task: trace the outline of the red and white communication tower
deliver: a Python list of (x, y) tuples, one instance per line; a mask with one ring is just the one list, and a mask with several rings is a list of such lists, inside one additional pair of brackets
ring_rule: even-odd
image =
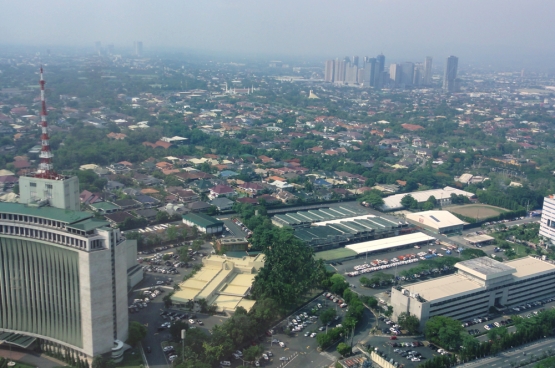
[(59, 176), (53, 169), (52, 159), (53, 155), (50, 148), (48, 130), (48, 126), (46, 118), (47, 114), (45, 96), (45, 83), (43, 76), (43, 69), (41, 65), (40, 72), (41, 105), (41, 144), (40, 160), (39, 169), (35, 175), (36, 178), (53, 179), (57, 179)]

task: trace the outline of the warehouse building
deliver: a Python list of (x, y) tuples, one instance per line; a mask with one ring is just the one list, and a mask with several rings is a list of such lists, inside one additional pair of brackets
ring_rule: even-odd
[(440, 234), (457, 232), (461, 232), (467, 223), (459, 219), (459, 218), (447, 211), (435, 210), (428, 211), (406, 214), (405, 219), (418, 227)]
[(393, 195), (383, 198), (384, 203), (381, 207), (381, 211), (390, 211), (402, 209), (405, 207), (401, 204), (403, 197), (409, 194), (419, 203), (426, 202), (431, 196), (435, 197), (436, 201), (439, 206), (443, 206), (451, 204), (451, 195), (462, 195), (470, 199), (475, 199), (475, 194), (451, 187), (447, 186), (442, 189), (434, 189)]
[(192, 227), (196, 226), (201, 232), (208, 234), (217, 234), (223, 232), (224, 226), (223, 222), (213, 217), (200, 213), (189, 213), (182, 216), (183, 223), (188, 226)]
[(403, 288), (392, 288), (391, 301), (394, 312), (394, 319), (404, 312), (414, 315), (420, 320), (422, 330), (429, 318), (436, 316), (445, 316), (464, 321), (488, 314), (491, 307), (503, 309), (555, 296), (553, 285), (555, 281), (555, 265), (537, 258), (529, 257), (522, 258), (502, 263), (487, 257), (482, 257), (457, 263), (455, 266), (458, 270), (456, 274), (408, 285)]
[(395, 250), (413, 247), (416, 245), (421, 246), (433, 243), (437, 239), (420, 232), (409, 234), (371, 241), (363, 242), (346, 246), (345, 248), (354, 251), (359, 255), (374, 254), (374, 253), (389, 252)]
[(358, 216), (340, 219), (336, 219), (313, 223), (311, 227), (300, 227), (295, 229), (294, 235), (311, 246), (317, 251), (334, 248), (351, 243), (371, 240), (395, 236), (409, 230), (407, 223), (397, 221), (371, 215)]
[(294, 212), (276, 215), (272, 217), (272, 223), (279, 227), (291, 227), (295, 228), (302, 227), (310, 227), (312, 223), (340, 219), (361, 215), (361, 213), (349, 208), (338, 206), (340, 207), (324, 208), (313, 210)]

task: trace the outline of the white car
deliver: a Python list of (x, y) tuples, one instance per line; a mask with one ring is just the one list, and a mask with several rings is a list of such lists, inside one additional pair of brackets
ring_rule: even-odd
[(309, 336), (313, 338), (314, 338), (317, 334), (314, 332)]
[(243, 356), (243, 353), (239, 350), (238, 350), (234, 353), (241, 357)]
[(225, 366), (231, 366), (231, 362), (229, 361), (220, 361), (220, 365)]
[(173, 350), (175, 348), (172, 346), (167, 346), (163, 348), (164, 353), (165, 352)]
[(191, 324), (194, 324), (196, 322), (192, 319), (190, 319), (187, 321)]
[(267, 354), (263, 353), (262, 355), (263, 359), (268, 360), (269, 360), (269, 358)]
[(287, 347), (286, 346), (284, 342), (279, 342), (279, 346), (283, 348)]
[(286, 357), (280, 357), (281, 358), (278, 360), (282, 361), (287, 361), (290, 359)]
[(164, 285), (164, 282), (162, 281), (158, 281), (157, 280), (156, 285)]

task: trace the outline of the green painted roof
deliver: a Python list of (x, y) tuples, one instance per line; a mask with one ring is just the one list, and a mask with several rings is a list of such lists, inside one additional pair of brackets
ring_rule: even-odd
[(223, 225), (223, 222), (212, 217), (201, 213), (189, 213), (182, 216), (185, 220), (189, 221), (200, 227), (221, 226)]
[(73, 228), (84, 231), (89, 231), (98, 228), (106, 226), (109, 226), (109, 222), (103, 220), (91, 218), (80, 222), (69, 225), (66, 227)]
[(70, 224), (81, 221), (85, 219), (93, 217), (93, 214), (88, 212), (67, 210), (46, 206), (40, 207), (28, 206), (23, 204), (17, 203), (0, 202), (0, 213), (8, 213), (22, 215), (39, 217), (58, 221)]
[(116, 205), (109, 202), (95, 202), (97, 203), (90, 204), (90, 206), (96, 209), (105, 210), (112, 210), (119, 209), (120, 207)]

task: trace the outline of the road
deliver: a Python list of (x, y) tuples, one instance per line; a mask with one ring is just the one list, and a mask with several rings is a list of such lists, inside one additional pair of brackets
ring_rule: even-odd
[(531, 355), (536, 356), (542, 355), (544, 351), (555, 348), (555, 338), (548, 338), (512, 350), (503, 352), (493, 357), (489, 357), (457, 366), (463, 368), (476, 368), (480, 367), (501, 368), (510, 368), (512, 367), (511, 363), (523, 363), (530, 360)]

